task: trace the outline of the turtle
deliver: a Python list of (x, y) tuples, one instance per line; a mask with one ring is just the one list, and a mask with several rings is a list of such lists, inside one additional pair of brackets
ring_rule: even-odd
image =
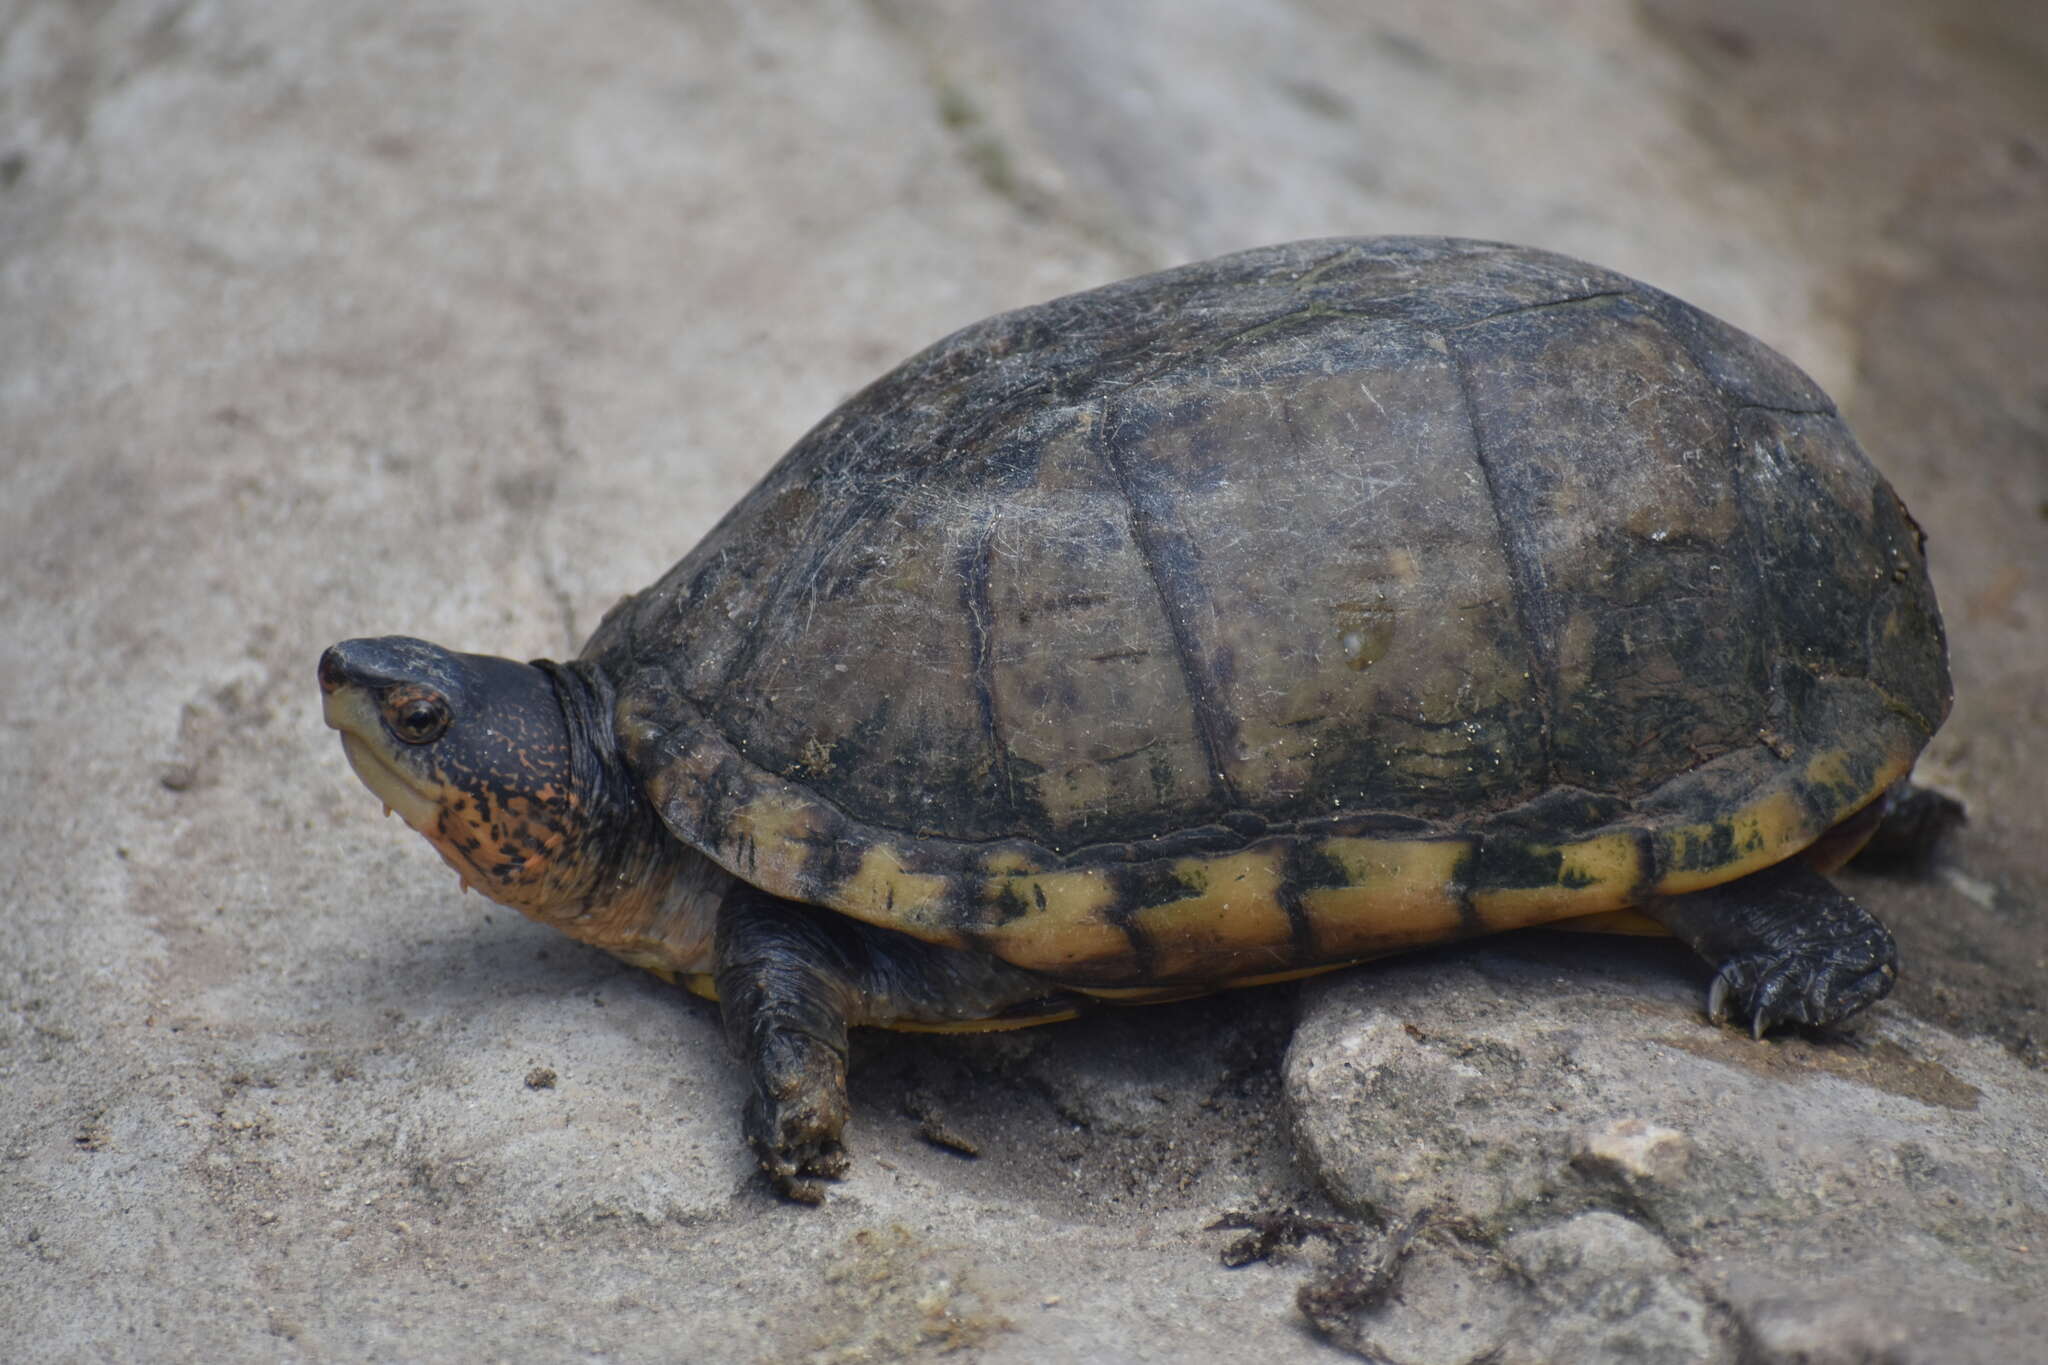
[(1890, 990), (1898, 959), (1887, 929), (1826, 878), (1879, 827), (1951, 703), (1945, 643), (1919, 528), (1813, 380), (1763, 343), (1656, 288), (1556, 253), (1465, 239), (1324, 239), (1243, 251), (1008, 312), (954, 332), (825, 416), (668, 574), (611, 608), (574, 661), (520, 663), (391, 635), (337, 643), (318, 662), (324, 710), (358, 776), (454, 867), (465, 886), (714, 1000), (751, 1081), (741, 1131), (777, 1189), (811, 1203), (845, 1170), (849, 1028), (1003, 1028), (1067, 1018), (1102, 1002), (1158, 1001), (1302, 976), (1421, 946), (1539, 925), (1670, 933), (1706, 959), (1711, 1019), (1767, 1028), (1837, 1024)]

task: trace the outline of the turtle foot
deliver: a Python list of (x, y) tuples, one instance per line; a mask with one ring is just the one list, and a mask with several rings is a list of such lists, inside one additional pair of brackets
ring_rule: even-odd
[[(751, 1132), (747, 1138), (762, 1168), (779, 1193), (790, 1200), (809, 1205), (822, 1204), (825, 1192), (824, 1181), (840, 1179), (850, 1164), (839, 1137), (821, 1131), (802, 1133), (786, 1130), (778, 1140)], [(749, 1113), (749, 1129), (755, 1127), (755, 1117)], [(764, 1125), (773, 1121), (762, 1119)]]
[(1896, 946), (1890, 934), (1879, 921), (1799, 859), (1792, 859), (1735, 881), (1647, 905), (1645, 909), (1717, 968), (1706, 1006), (1713, 1022), (1746, 1021), (1755, 1037), (1781, 1025), (1826, 1026), (1846, 1019), (1888, 994), (1897, 976)]
[(756, 1072), (756, 1083), (743, 1117), (743, 1131), (763, 1170), (781, 1194), (797, 1203), (821, 1204), (825, 1191), (822, 1181), (840, 1179), (850, 1165), (840, 1136), (848, 1119), (843, 1058), (835, 1049), (807, 1040), (784, 1039), (785, 1046), (772, 1050), (781, 1054)]
[(1747, 1020), (1754, 1038), (1782, 1025), (1819, 1027), (1843, 1021), (1887, 995), (1896, 979), (1895, 955), (1888, 934), (1881, 943), (1867, 938), (1833, 945), (1802, 944), (1789, 954), (1748, 953), (1723, 962), (1710, 988), (1706, 1010), (1715, 1024)]

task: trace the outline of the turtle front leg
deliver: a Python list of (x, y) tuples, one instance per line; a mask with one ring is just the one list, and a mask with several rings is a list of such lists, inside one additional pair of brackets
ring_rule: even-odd
[(717, 920), (715, 981), (728, 1040), (747, 1066), (752, 1085), (743, 1116), (743, 1132), (765, 1172), (786, 1197), (809, 1204), (823, 1201), (820, 1180), (840, 1177), (848, 1165), (840, 1137), (849, 1114), (846, 1085), (849, 1016), (855, 997), (853, 974), (841, 938), (800, 908), (741, 883), (728, 895)]
[(1781, 1024), (1826, 1025), (1842, 1021), (1887, 995), (1897, 976), (1896, 947), (1885, 926), (1798, 857), (1737, 880), (1682, 896), (1655, 901), (1642, 908), (1718, 969), (1708, 999), (1708, 1013), (1717, 1025), (1732, 1016), (1750, 1021), (1753, 1037)]
[(846, 1069), (850, 1025), (1013, 1026), (1069, 1017), (1087, 1006), (1087, 1000), (984, 953), (929, 944), (819, 909), (786, 901), (736, 881), (720, 908), (715, 936), (714, 980), (729, 1040), (745, 1060), (752, 1082), (742, 1128), (766, 1173), (784, 1195), (804, 1203), (822, 1202), (822, 1180), (839, 1178), (849, 1165), (840, 1139), (849, 1114)]

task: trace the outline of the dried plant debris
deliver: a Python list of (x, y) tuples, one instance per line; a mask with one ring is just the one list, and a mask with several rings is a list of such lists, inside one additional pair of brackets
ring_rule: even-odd
[(1369, 1361), (1387, 1360), (1365, 1335), (1363, 1319), (1386, 1304), (1393, 1292), (1413, 1240), (1430, 1223), (1430, 1210), (1424, 1209), (1379, 1230), (1355, 1221), (1314, 1217), (1289, 1208), (1266, 1212), (1229, 1214), (1210, 1225), (1210, 1230), (1244, 1230), (1246, 1234), (1221, 1251), (1224, 1265), (1237, 1268), (1268, 1259), (1283, 1248), (1299, 1247), (1312, 1237), (1328, 1242), (1333, 1251), (1329, 1262), (1300, 1287), (1295, 1301), (1312, 1328), (1329, 1343)]
[(980, 1156), (980, 1148), (973, 1140), (959, 1134), (948, 1126), (933, 1092), (919, 1087), (908, 1092), (902, 1097), (901, 1108), (905, 1116), (917, 1122), (919, 1135), (929, 1144), (968, 1158)]

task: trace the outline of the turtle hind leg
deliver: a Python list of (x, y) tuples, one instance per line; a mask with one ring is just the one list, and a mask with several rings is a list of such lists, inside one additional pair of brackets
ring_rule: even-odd
[(1933, 861), (1937, 848), (1949, 833), (1966, 822), (1966, 811), (1961, 802), (1937, 790), (1901, 781), (1882, 798), (1882, 812), (1874, 832), (1850, 861), (1858, 870), (1894, 874), (1924, 872)]
[(1890, 933), (1874, 917), (1797, 857), (1741, 879), (1686, 895), (1659, 900), (1642, 908), (1718, 969), (1708, 999), (1708, 1012), (1717, 1024), (1731, 1017), (1749, 1020), (1754, 1037), (1782, 1024), (1824, 1026), (1844, 1020), (1888, 994), (1897, 977), (1896, 948)]

